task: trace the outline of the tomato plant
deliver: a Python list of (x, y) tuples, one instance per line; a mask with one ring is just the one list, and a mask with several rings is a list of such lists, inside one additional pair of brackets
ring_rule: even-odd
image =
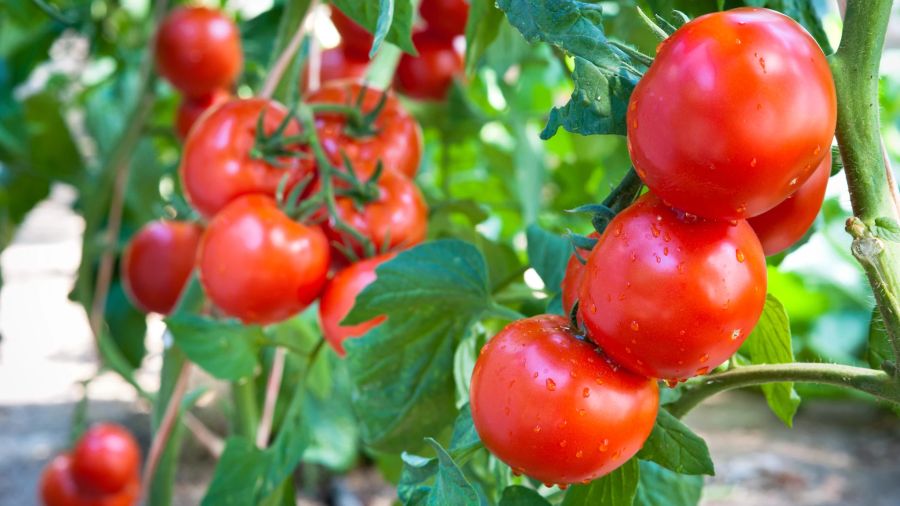
[(394, 85), (399, 92), (419, 100), (441, 100), (445, 97), (454, 79), (461, 74), (463, 66), (463, 58), (452, 42), (426, 31), (422, 31), (413, 35), (413, 41), (418, 52), (418, 56), (404, 54), (399, 62), (394, 81)]

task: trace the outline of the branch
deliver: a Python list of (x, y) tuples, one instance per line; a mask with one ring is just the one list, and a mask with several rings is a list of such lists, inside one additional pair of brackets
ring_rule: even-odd
[(256, 435), (256, 444), (258, 448), (265, 449), (271, 434), (271, 430), (274, 416), (274, 412), (283, 375), (286, 350), (281, 346), (275, 348), (275, 353), (267, 384), (261, 420)]
[(772, 364), (741, 366), (722, 372), (699, 378), (700, 382), (686, 389), (678, 400), (668, 406), (669, 411), (676, 417), (682, 417), (701, 402), (715, 394), (731, 389), (777, 382), (808, 382), (831, 385), (854, 389), (893, 403), (900, 403), (900, 384), (884, 372), (870, 369), (836, 364), (804, 363), (792, 363), (788, 364)]
[(290, 65), (307, 32), (311, 30), (313, 26), (312, 22), (318, 2), (318, 0), (312, 0), (309, 5), (303, 18), (298, 25), (291, 38), (272, 66), (260, 92), (259, 96), (263, 98), (270, 98), (274, 93), (282, 79), (285, 72)]
[(182, 366), (172, 393), (170, 397), (158, 429), (152, 442), (142, 476), (142, 497), (148, 497), (150, 488), (157, 466), (171, 434), (181, 408), (181, 404), (187, 388), (191, 367), (191, 362), (185, 361)]

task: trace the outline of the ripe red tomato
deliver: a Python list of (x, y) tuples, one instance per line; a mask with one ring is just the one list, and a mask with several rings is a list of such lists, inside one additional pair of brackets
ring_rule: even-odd
[(427, 24), (427, 30), (437, 37), (451, 39), (464, 33), (469, 11), (469, 2), (465, 0), (422, 0), (419, 10), (421, 16)]
[[(575, 303), (579, 296), (584, 276), (585, 264), (573, 253), (568, 261), (564, 277), (561, 286), (561, 296), (563, 309), (566, 315), (570, 314)], [(579, 248), (578, 252), (582, 259), (586, 260), (590, 254), (590, 250)], [(599, 240), (600, 234), (596, 232), (593, 232), (588, 236)]]
[(566, 317), (551, 315), (541, 315), (511, 323), (485, 345), (476, 363), (471, 381), (470, 400), (474, 425), (485, 446), (517, 473), (527, 475), (548, 484), (568, 484), (593, 480), (610, 472), (624, 463), (640, 449), (653, 427), (658, 409), (658, 387), (655, 381), (633, 374), (609, 361), (595, 346), (575, 336)]
[(357, 262), (339, 272), (329, 281), (320, 299), (319, 306), (319, 313), (322, 331), (326, 340), (337, 352), (341, 357), (346, 354), (342, 344), (344, 340), (361, 336), (377, 325), (384, 321), (384, 317), (378, 317), (366, 322), (354, 325), (340, 325), (353, 307), (357, 297), (363, 290), (376, 279), (375, 271), (378, 266), (394, 257), (395, 253), (389, 253)]
[(42, 475), (40, 485), (40, 495), (44, 506), (135, 506), (140, 490), (140, 483), (137, 475), (133, 476), (124, 489), (117, 493), (104, 495), (90, 495), (80, 490), (73, 477), (71, 469), (71, 457), (67, 454), (62, 454), (54, 458), (45, 469)]
[[(421, 193), (414, 183), (402, 175), (391, 172), (384, 172), (377, 183), (380, 195), (377, 199), (364, 205), (361, 210), (350, 197), (337, 197), (337, 215), (350, 226), (372, 241), (378, 253), (413, 246), (423, 241), (426, 235), (428, 209)], [(337, 230), (334, 218), (330, 217), (324, 230), (331, 241), (350, 247), (359, 258), (365, 255), (361, 245), (348, 234)], [(342, 253), (335, 251), (335, 255), (339, 258), (343, 257)]]
[(418, 56), (403, 54), (398, 64), (394, 79), (394, 85), (400, 93), (419, 100), (443, 100), (448, 92), (454, 77), (461, 74), (464, 64), (462, 54), (453, 46), (452, 42), (433, 36), (426, 31), (413, 34), (413, 41), (418, 52)]
[(368, 59), (368, 55), (373, 43), (373, 36), (363, 27), (348, 17), (336, 7), (331, 5), (331, 19), (337, 30), (341, 36), (341, 40), (346, 49), (347, 54), (359, 60)]
[(233, 21), (223, 15), (220, 11), (203, 7), (182, 7), (173, 10), (161, 23), (155, 41), (155, 51), (156, 63), (160, 74), (186, 95), (193, 96), (207, 95), (218, 89), (230, 88), (242, 69), (243, 59), (239, 30)]
[(140, 469), (140, 449), (136, 440), (125, 428), (115, 424), (104, 423), (92, 426), (88, 431), (84, 433), (72, 452), (71, 463), (72, 474), (79, 489), (88, 494), (101, 495), (115, 494), (125, 489), (138, 473)]
[(767, 279), (765, 259), (759, 242), (746, 220), (731, 222), (688, 219), (668, 207), (655, 195), (647, 194), (612, 220), (589, 257), (580, 297), (579, 313), (589, 336), (614, 360), (630, 370), (649, 377), (676, 380), (703, 374), (725, 361), (739, 348), (759, 319), (765, 300)]
[[(192, 128), (186, 140), (179, 170), (185, 195), (194, 208), (206, 218), (210, 218), (231, 201), (243, 195), (257, 193), (274, 196), (279, 184), (286, 173), (290, 173), (291, 181), (288, 185), (288, 192), (295, 183), (312, 172), (312, 160), (293, 157), (278, 158), (282, 167), (275, 167), (264, 160), (251, 157), (251, 151), (255, 145), (256, 127), (259, 116), (264, 113), (264, 129), (267, 135), (273, 133), (289, 112), (280, 104), (270, 100), (254, 98), (231, 100), (214, 109)], [(299, 125), (292, 121), (285, 131), (285, 135), (297, 135), (300, 131)]]
[(226, 101), (230, 98), (230, 93), (226, 90), (220, 89), (209, 94), (198, 97), (183, 97), (176, 112), (175, 125), (175, 131), (179, 139), (184, 140), (187, 136), (191, 128), (198, 119), (203, 113), (217, 105)]
[[(339, 46), (322, 51), (320, 65), (320, 86), (335, 81), (347, 81), (358, 82), (363, 80), (369, 65), (369, 59), (357, 59), (348, 54), (345, 46)], [(307, 64), (303, 69), (301, 77), (300, 88), (303, 93), (308, 92), (309, 74), (309, 68)]]
[(131, 240), (123, 253), (120, 266), (124, 289), (135, 306), (145, 312), (168, 314), (175, 306), (195, 265), (196, 252), (203, 229), (197, 224), (190, 222), (178, 222), (161, 220), (145, 224)]
[(633, 92), (627, 114), (628, 144), (634, 166), (651, 191), (673, 206), (699, 216), (718, 219), (738, 219), (758, 215), (780, 203), (810, 176), (823, 157), (828, 155), (836, 124), (836, 101), (834, 83), (824, 54), (814, 40), (801, 26), (788, 17), (768, 9), (743, 8), (701, 16), (683, 26), (662, 43), (655, 60)]
[(267, 324), (284, 320), (305, 308), (316, 299), (325, 283), (329, 265), (329, 249), (327, 239), (319, 227), (305, 225), (292, 220), (278, 208), (274, 199), (263, 195), (247, 195), (231, 203), (212, 219), (202, 239), (199, 254), (200, 280), (211, 301), (228, 315), (239, 318), (246, 323)]
[[(348, 123), (344, 115), (337, 113), (319, 113), (316, 118), (318, 137), (333, 164), (343, 167), (345, 154), (358, 175), (363, 178), (371, 176), (380, 160), (385, 170), (396, 171), (409, 177), (415, 177), (422, 155), (422, 132), (417, 122), (403, 107), (395, 96), (388, 91), (385, 105), (371, 126), (376, 133), (359, 137), (353, 135), (348, 129)], [(344, 81), (328, 83), (308, 96), (306, 101), (311, 104), (332, 104), (353, 105), (364, 88), (360, 83)], [(374, 110), (382, 96), (383, 91), (366, 87), (360, 111), (367, 113)]]
[(831, 156), (825, 156), (811, 177), (790, 196), (777, 206), (762, 214), (748, 219), (759, 239), (766, 255), (773, 255), (785, 250), (801, 239), (811, 227), (822, 205), (831, 171)]

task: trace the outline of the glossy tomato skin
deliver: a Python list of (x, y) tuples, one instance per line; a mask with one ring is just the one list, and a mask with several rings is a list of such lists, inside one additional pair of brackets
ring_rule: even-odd
[[(347, 224), (371, 240), (377, 252), (384, 252), (401, 248), (407, 248), (422, 242), (426, 238), (428, 208), (421, 193), (414, 183), (402, 175), (391, 172), (384, 172), (377, 182), (380, 195), (377, 199), (364, 205), (361, 211), (350, 197), (340, 197), (336, 200), (338, 216)], [(351, 248), (358, 257), (364, 257), (363, 247), (348, 234), (337, 230), (334, 218), (332, 216), (324, 229), (330, 240)], [(335, 256), (342, 257), (341, 253), (335, 251)]]
[(341, 36), (341, 43), (346, 49), (346, 54), (357, 60), (368, 59), (368, 55), (373, 43), (373, 36), (367, 30), (347, 16), (336, 7), (331, 5), (331, 19), (337, 30)]
[(227, 90), (219, 89), (211, 93), (197, 97), (183, 97), (176, 111), (175, 126), (175, 132), (179, 139), (184, 140), (187, 136), (191, 128), (203, 113), (219, 104), (228, 101), (231, 95)]
[(420, 15), (427, 24), (427, 29), (432, 35), (449, 40), (464, 33), (469, 11), (469, 0), (423, 0), (419, 8)]
[(823, 202), (831, 170), (831, 156), (825, 156), (811, 177), (783, 202), (763, 214), (748, 219), (759, 239), (767, 256), (779, 253), (789, 248), (803, 237), (815, 221)]
[[(348, 54), (345, 46), (339, 46), (321, 51), (320, 72), (320, 85), (336, 81), (362, 82), (369, 65), (369, 59), (357, 59)], [(307, 93), (309, 80), (309, 65), (304, 65), (300, 84), (302, 93)]]
[(461, 74), (463, 67), (463, 56), (454, 46), (451, 41), (436, 37), (426, 31), (413, 34), (413, 41), (419, 55), (413, 56), (404, 53), (398, 64), (394, 79), (394, 86), (401, 93), (415, 99), (422, 100), (440, 101), (444, 99), (455, 77)]
[(140, 486), (139, 478), (136, 474), (122, 490), (114, 494), (94, 495), (82, 491), (76, 483), (71, 470), (72, 463), (71, 455), (63, 454), (54, 458), (45, 469), (42, 475), (40, 485), (40, 494), (43, 506), (133, 506), (137, 503)]
[(329, 265), (329, 251), (327, 239), (318, 226), (307, 226), (292, 220), (278, 208), (273, 198), (262, 195), (247, 195), (231, 203), (210, 222), (201, 242), (199, 256), (200, 280), (211, 301), (224, 312), (249, 324), (267, 324), (281, 321), (304, 309), (317, 298), (325, 283)]
[(145, 312), (170, 313), (177, 302), (195, 265), (196, 252), (203, 230), (197, 223), (159, 220), (145, 224), (131, 240), (122, 255), (121, 270), (124, 289), (135, 306)]
[(351, 312), (357, 297), (368, 285), (375, 281), (376, 277), (375, 271), (378, 266), (394, 257), (395, 253), (389, 253), (357, 262), (340, 271), (328, 283), (319, 301), (319, 315), (322, 330), (325, 338), (342, 358), (346, 354), (342, 342), (349, 338), (359, 337), (385, 320), (383, 316), (355, 325), (341, 325), (342, 320)]
[(228, 89), (234, 82), (242, 69), (243, 57), (239, 31), (235, 23), (217, 10), (203, 7), (180, 7), (168, 14), (159, 27), (155, 43), (156, 64), (160, 73), (185, 95), (197, 97), (209, 94), (219, 89)]
[[(203, 117), (191, 130), (185, 142), (179, 171), (186, 198), (200, 214), (209, 219), (231, 201), (243, 195), (258, 193), (273, 196), (285, 174), (290, 174), (287, 193), (296, 182), (311, 174), (313, 164), (310, 159), (301, 159), (294, 157), (285, 157), (278, 159), (282, 167), (276, 167), (261, 159), (254, 158), (251, 153), (255, 143), (256, 127), (260, 114), (264, 114), (264, 130), (268, 135), (275, 131), (288, 113), (284, 106), (271, 100), (254, 98), (250, 99), (234, 99), (222, 104)], [(295, 121), (285, 129), (285, 135), (296, 135), (301, 130)]]
[[(566, 315), (570, 314), (575, 303), (578, 299), (584, 277), (585, 264), (573, 253), (570, 257), (566, 267), (565, 275), (561, 284), (561, 296), (563, 309)], [(579, 248), (578, 253), (582, 259), (586, 261), (590, 253), (590, 250)], [(587, 237), (597, 239), (600, 237), (600, 233), (594, 232)]]
[(633, 374), (609, 361), (594, 345), (575, 337), (566, 317), (554, 315), (541, 315), (511, 323), (485, 345), (476, 363), (471, 381), (470, 402), (475, 427), (484, 445), (517, 473), (524, 474), (548, 484), (581, 483), (607, 474), (624, 463), (640, 449), (652, 429), (658, 410), (658, 387), (655, 381)]
[[(343, 151), (359, 178), (366, 178), (374, 173), (379, 160), (386, 171), (395, 171), (413, 178), (421, 162), (423, 141), (421, 129), (416, 121), (391, 92), (388, 92), (382, 111), (372, 124), (375, 134), (358, 137), (351, 134), (344, 116), (337, 113), (321, 113), (316, 116), (316, 125), (319, 139), (331, 162), (341, 168), (344, 164)], [(326, 83), (306, 98), (309, 104), (354, 104), (363, 89), (361, 83), (348, 81)], [(374, 110), (382, 96), (383, 91), (366, 87), (360, 111), (367, 113)]]
[(140, 471), (140, 449), (136, 440), (125, 428), (115, 424), (105, 423), (92, 426), (80, 439), (72, 453), (72, 474), (79, 488), (89, 494), (99, 495), (114, 494), (124, 490)]
[(759, 242), (746, 220), (730, 222), (689, 219), (672, 210), (653, 194), (646, 194), (612, 220), (589, 257), (580, 296), (579, 313), (589, 336), (616, 362), (639, 374), (660, 379), (677, 380), (703, 374), (724, 362), (737, 350), (757, 323), (764, 305), (767, 285), (765, 257)]
[(632, 94), (627, 114), (628, 146), (634, 166), (651, 191), (675, 207), (699, 216), (716, 219), (741, 219), (761, 214), (781, 202), (806, 180), (829, 150), (836, 123), (835, 88), (826, 58), (812, 37), (798, 23), (779, 13), (765, 9), (742, 8), (700, 16), (682, 27), (661, 44), (656, 58)]

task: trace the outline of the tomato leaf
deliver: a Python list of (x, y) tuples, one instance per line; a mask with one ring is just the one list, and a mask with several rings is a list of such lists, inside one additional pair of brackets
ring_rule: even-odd
[(649, 437), (638, 454), (639, 459), (652, 461), (666, 468), (679, 473), (694, 475), (715, 475), (715, 470), (705, 441), (679, 420), (664, 409), (660, 409), (656, 422)]
[[(781, 303), (773, 295), (768, 295), (761, 318), (743, 345), (741, 351), (750, 357), (751, 363), (756, 364), (772, 364), (789, 363), (794, 361), (791, 339), (791, 332), (787, 314)], [(761, 387), (770, 408), (787, 426), (791, 426), (793, 417), (801, 401), (791, 382), (763, 384)]]
[(889, 217), (877, 217), (874, 221), (873, 233), (880, 238), (891, 242), (900, 243), (900, 225), (893, 219)]
[(354, 408), (360, 418), (363, 441), (377, 449), (398, 452), (412, 445), (419, 445), (424, 437), (437, 434), (453, 420), (456, 414), (453, 371), (454, 351), (462, 338), (491, 306), (485, 260), (475, 246), (456, 240), (442, 240), (424, 244), (400, 253), (394, 259), (379, 266), (376, 271), (377, 279), (358, 296), (354, 307), (344, 321), (345, 325), (359, 323), (380, 315), (386, 315), (388, 319), (361, 338), (346, 342), (348, 368), (354, 385)]
[(390, 42), (410, 54), (417, 54), (412, 41), (411, 36), (414, 17), (414, 8), (411, 0), (380, 0), (376, 1), (368, 0), (332, 0), (332, 3), (348, 16), (374, 35), (373, 45), (370, 51), (370, 58), (376, 53), (384, 41)]
[(567, 264), (573, 250), (569, 240), (556, 234), (548, 232), (535, 225), (531, 225), (526, 229), (527, 251), (529, 262), (544, 282), (549, 293), (556, 293), (560, 291), (560, 287), (564, 277)]
[[(426, 443), (433, 448), (438, 457), (429, 459), (404, 453), (402, 457), (403, 461), (403, 470), (400, 482), (398, 486), (398, 494), (405, 505), (425, 504), (430, 505), (458, 504), (473, 505), (482, 503), (478, 492), (468, 481), (454, 458), (436, 441), (432, 438), (425, 438)], [(425, 484), (434, 477), (433, 485)]]
[(891, 360), (895, 360), (894, 354), (887, 334), (885, 329), (883, 320), (877, 307), (875, 307), (872, 312), (868, 335), (868, 345), (866, 357), (871, 367), (877, 369), (881, 369), (885, 361)]
[(452, 436), (449, 450), (454, 459), (463, 463), (477, 450), (483, 447), (472, 418), (470, 405), (466, 404), (461, 410), (454, 424)]
[(475, 72), (476, 66), (487, 48), (497, 37), (504, 14), (496, 6), (494, 0), (472, 0), (465, 31), (466, 44), (465, 59), (466, 74), (470, 75)]
[(639, 467), (637, 459), (633, 458), (611, 473), (594, 481), (587, 485), (577, 485), (570, 488), (562, 502), (562, 506), (579, 506), (583, 505), (602, 506), (620, 506), (633, 504), (634, 499), (639, 479)]
[(679, 474), (666, 469), (653, 462), (647, 461), (640, 461), (640, 479), (635, 499), (634, 506), (696, 506), (699, 502), (703, 487), (703, 478), (698, 476)]
[(551, 503), (541, 496), (537, 491), (523, 486), (515, 485), (505, 488), (498, 506), (550, 506)]
[(256, 366), (259, 347), (266, 339), (261, 327), (253, 325), (243, 325), (235, 320), (216, 321), (210, 318), (187, 314), (177, 314), (166, 319), (166, 323), (176, 342), (190, 359), (214, 377), (225, 380), (235, 380), (252, 375)]

